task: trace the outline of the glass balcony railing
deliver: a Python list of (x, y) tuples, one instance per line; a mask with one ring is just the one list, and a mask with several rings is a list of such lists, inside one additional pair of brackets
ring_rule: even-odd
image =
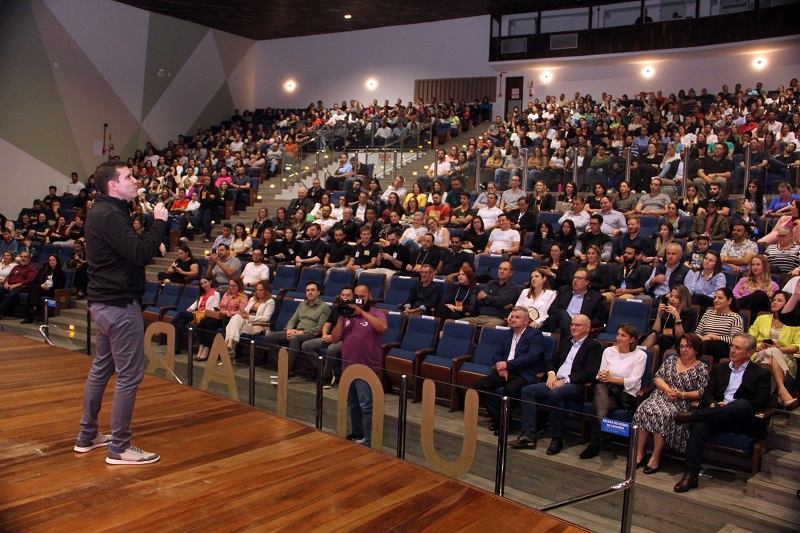
[[(487, 428), (488, 420), (480, 411), (477, 392), (454, 378), (440, 379), (452, 370), (432, 367), (423, 371), (431, 376), (423, 378), (382, 369), (376, 372), (362, 365), (350, 366), (340, 375), (341, 360), (309, 352), (290, 357), (285, 346), (270, 345), (263, 335), (242, 336), (231, 359), (222, 329), (203, 331), (193, 324), (180, 355), (174, 353), (175, 328), (170, 324), (158, 322), (150, 325), (145, 336), (146, 371), (157, 376), (234, 400), (344, 437), (354, 432), (347, 408), (347, 383), (364, 377), (372, 387), (371, 447), (529, 506), (592, 529), (628, 531), (630, 527), (634, 478), (635, 434), (628, 423), (599, 419), (595, 425), (607, 429), (608, 444), (603, 445), (603, 468), (588, 469), (575, 464), (575, 456), (593, 420), (582, 401), (557, 412), (565, 421), (565, 439), (572, 447), (559, 456), (546, 456), (543, 450), (549, 442), (544, 420), (557, 415), (555, 409), (538, 407), (539, 449), (515, 449), (509, 445), (520, 433), (518, 421), (537, 406), (514, 399), (494, 397), (501, 407), (502, 423), (497, 435)], [(88, 345), (94, 351), (91, 317), (87, 314), (88, 322), (66, 325), (60, 316), (41, 328), (49, 343), (85, 355)], [(211, 346), (207, 361), (194, 361), (201, 340)], [(328, 371), (338, 375), (332, 388)], [(469, 358), (459, 357), (458, 366)]]

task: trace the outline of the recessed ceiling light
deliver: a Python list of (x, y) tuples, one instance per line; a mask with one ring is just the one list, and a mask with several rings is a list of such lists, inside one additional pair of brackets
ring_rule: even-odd
[(344, 15), (344, 18), (347, 19), (351, 19), (352, 17), (352, 15), (348, 14)]

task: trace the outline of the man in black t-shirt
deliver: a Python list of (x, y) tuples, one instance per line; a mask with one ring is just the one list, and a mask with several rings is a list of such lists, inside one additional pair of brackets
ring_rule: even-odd
[(411, 260), (402, 273), (404, 275), (417, 277), (422, 265), (427, 264), (432, 265), (432, 268), (436, 268), (441, 260), (441, 251), (433, 245), (434, 237), (432, 233), (428, 233), (423, 236), (420, 250), (412, 256)]
[(698, 176), (694, 182), (698, 187), (698, 193), (701, 186), (705, 192), (711, 183), (719, 183), (722, 190), (726, 190), (728, 182), (731, 179), (733, 170), (733, 163), (728, 157), (728, 148), (726, 144), (718, 143), (714, 146), (713, 156), (709, 158), (704, 158), (698, 171)]
[(371, 241), (372, 233), (370, 227), (362, 227), (360, 233), (360, 239), (353, 250), (353, 254), (347, 265), (346, 270), (357, 274), (363, 270), (375, 268), (379, 251), (378, 246)]
[(470, 266), (474, 255), (464, 251), (462, 248), (462, 239), (460, 235), (452, 235), (450, 241), (450, 249), (443, 253), (436, 269), (436, 274), (452, 279), (456, 277), (461, 267), (465, 265)]
[(376, 267), (365, 271), (371, 273), (385, 274), (387, 278), (393, 276), (399, 271), (404, 270), (410, 259), (410, 252), (407, 247), (399, 243), (401, 234), (399, 230), (393, 230), (387, 235), (388, 245), (380, 248), (376, 259)]
[(352, 256), (352, 248), (345, 240), (345, 231), (341, 228), (336, 228), (333, 233), (333, 239), (328, 245), (327, 253), (324, 258), (323, 262), (323, 266), (327, 268), (342, 267), (346, 266)]

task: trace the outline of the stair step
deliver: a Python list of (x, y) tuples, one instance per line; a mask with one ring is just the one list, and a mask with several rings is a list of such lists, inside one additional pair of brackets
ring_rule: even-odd
[(762, 466), (762, 471), (771, 474), (794, 480), (800, 488), (800, 453), (796, 452), (789, 452), (782, 450), (775, 449), (764, 455)]
[(797, 480), (791, 479), (765, 472), (760, 472), (748, 480), (747, 484), (746, 495), (752, 498), (761, 500), (779, 505), (785, 508), (800, 512), (800, 501), (797, 497), (796, 493), (798, 488)]
[(775, 449), (791, 452), (800, 452), (800, 430), (793, 427), (783, 426), (776, 425), (773, 429), (770, 438), (770, 448)]
[(787, 425), (793, 428), (800, 429), (800, 410), (795, 410), (788, 413), (788, 420)]
[(736, 526), (732, 524), (727, 524), (721, 528), (717, 533), (755, 533), (755, 532)]

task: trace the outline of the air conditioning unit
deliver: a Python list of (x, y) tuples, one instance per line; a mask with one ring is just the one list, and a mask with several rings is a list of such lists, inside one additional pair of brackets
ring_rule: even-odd
[(523, 53), (527, 52), (527, 38), (514, 38), (512, 39), (506, 39), (502, 40), (501, 45), (501, 54), (514, 54)]
[(565, 34), (551, 35), (550, 40), (550, 49), (553, 50), (574, 49), (578, 48), (578, 33), (571, 33), (569, 34)]

